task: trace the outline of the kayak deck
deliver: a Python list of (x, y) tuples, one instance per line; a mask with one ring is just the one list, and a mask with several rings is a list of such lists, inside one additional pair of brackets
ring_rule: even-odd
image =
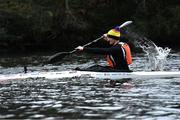
[(0, 75), (0, 80), (4, 80), (19, 79), (36, 78), (56, 79), (66, 78), (81, 77), (95, 78), (100, 79), (112, 79), (112, 80), (128, 78), (154, 78), (171, 77), (180, 77), (180, 71), (158, 71), (146, 72), (142, 71), (136, 72), (98, 72), (86, 71), (82, 71), (70, 70), (72, 71), (68, 71), (50, 72), (34, 72), (24, 73), (14, 74)]

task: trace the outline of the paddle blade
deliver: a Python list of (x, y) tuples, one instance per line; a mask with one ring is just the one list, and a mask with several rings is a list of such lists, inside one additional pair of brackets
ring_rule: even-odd
[(61, 52), (59, 53), (58, 53), (50, 57), (47, 62), (48, 63), (50, 64), (58, 62), (64, 58), (66, 56), (70, 54), (69, 52)]
[(132, 21), (128, 21), (124, 22), (121, 26), (120, 24), (119, 29), (129, 25), (130, 24), (132, 24)]

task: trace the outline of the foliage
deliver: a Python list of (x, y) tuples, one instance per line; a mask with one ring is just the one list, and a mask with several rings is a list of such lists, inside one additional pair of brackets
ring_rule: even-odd
[(171, 38), (171, 43), (175, 45), (178, 40), (180, 28), (180, 5), (179, 0), (135, 0), (68, 0), (0, 0), (0, 49), (6, 49), (21, 50), (25, 51), (30, 50), (34, 50), (35, 47), (49, 50), (61, 50), (69, 48), (70, 49), (79, 44), (86, 43), (89, 39), (89, 41), (106, 32), (110, 29), (116, 25), (118, 25), (127, 20), (131, 20), (135, 21), (136, 30), (141, 32), (151, 39), (157, 42), (166, 44), (166, 42)]

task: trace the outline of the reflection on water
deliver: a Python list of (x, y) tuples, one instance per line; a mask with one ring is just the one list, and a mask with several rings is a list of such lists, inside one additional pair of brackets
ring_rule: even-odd
[[(131, 81), (132, 87), (123, 86), (122, 84), (118, 84), (115, 86), (110, 86), (108, 82), (96, 79), (80, 78), (63, 79), (59, 79), (49, 80), (40, 78), (40, 79), (11, 80), (0, 83), (0, 119), (7, 118), (11, 118), (48, 119), (60, 119), (64, 118), (75, 119), (145, 119), (180, 119), (180, 90), (180, 78), (153, 79), (135, 79)], [(28, 66), (28, 71), (47, 70), (65, 70), (74, 68), (78, 66), (87, 66), (95, 63), (91, 60), (91, 56), (85, 56), (87, 57), (77, 55), (79, 56), (71, 56), (65, 59), (60, 66), (56, 66), (48, 65), (42, 66), (39, 64), (35, 65), (30, 63), (31, 59), (24, 64)], [(23, 68), (19, 62), (17, 62), (13, 59), (18, 65), (16, 66), (10, 67), (11, 62), (10, 58), (9, 61), (4, 65), (1, 64), (0, 70), (1, 74), (16, 73), (22, 72)], [(177, 71), (180, 67), (180, 54), (172, 54), (169, 59), (168, 64), (164, 67)], [(143, 70), (145, 66), (144, 63), (145, 60), (143, 55), (137, 55), (133, 57), (134, 59), (134, 64), (130, 67), (134, 70)], [(99, 58), (95, 58), (99, 64), (105, 64), (102, 60), (98, 62)], [(39, 58), (37, 63), (41, 63)]]

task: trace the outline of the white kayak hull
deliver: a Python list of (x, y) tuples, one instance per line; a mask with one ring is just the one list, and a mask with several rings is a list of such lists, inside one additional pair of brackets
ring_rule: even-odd
[(174, 78), (175, 77), (180, 77), (180, 71), (172, 72), (165, 71), (161, 71), (143, 72), (144, 71), (138, 72), (100, 72), (82, 71), (61, 71), (59, 72), (38, 72), (22, 73), (16, 74), (0, 75), (0, 80), (4, 80), (19, 79), (36, 78), (56, 79), (66, 78), (81, 77), (95, 78), (100, 79), (109, 79), (114, 80), (128, 78), (155, 78), (170, 77)]

